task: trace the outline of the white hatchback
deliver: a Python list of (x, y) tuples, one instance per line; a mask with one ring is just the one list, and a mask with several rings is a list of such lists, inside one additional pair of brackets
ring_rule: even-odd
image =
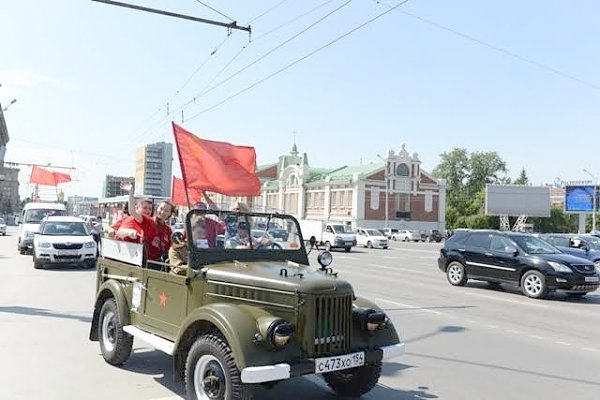
[(79, 218), (73, 217), (58, 216), (56, 217), (48, 217), (42, 221), (39, 232), (35, 234), (33, 242), (33, 256), (34, 268), (41, 269), (46, 265), (71, 264), (93, 268), (96, 263), (96, 244), (85, 222)]
[(357, 243), (358, 246), (362, 246), (370, 248), (374, 248), (372, 247), (387, 249), (388, 247), (388, 239), (382, 233), (382, 232), (376, 229), (368, 229), (358, 228), (356, 233)]

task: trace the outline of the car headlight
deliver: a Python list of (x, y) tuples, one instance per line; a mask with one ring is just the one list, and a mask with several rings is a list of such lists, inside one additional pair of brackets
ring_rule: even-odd
[(564, 272), (571, 273), (572, 271), (570, 268), (565, 265), (561, 263), (550, 261), (548, 263), (555, 271), (560, 272)]
[(25, 231), (25, 235), (24, 233), (25, 238), (33, 238), (34, 236), (34, 232), (30, 231)]
[(276, 348), (279, 348), (284, 346), (289, 342), (295, 331), (295, 327), (293, 324), (283, 321), (275, 321), (269, 328), (268, 336), (270, 345)]
[(95, 247), (95, 242), (86, 242), (85, 244), (84, 242), (84, 247), (87, 248), (91, 248)]
[(38, 244), (38, 247), (41, 248), (50, 248), (51, 246), (52, 245), (48, 242), (42, 242)]

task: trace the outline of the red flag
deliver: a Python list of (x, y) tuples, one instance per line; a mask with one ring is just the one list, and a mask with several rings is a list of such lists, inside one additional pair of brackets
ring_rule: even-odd
[(69, 174), (49, 171), (37, 166), (33, 166), (31, 175), (30, 179), (30, 183), (38, 184), (40, 185), (55, 186), (59, 183), (70, 182), (71, 178)]
[[(187, 205), (187, 198), (186, 198), (184, 181), (180, 178), (173, 176), (173, 179), (171, 196), (173, 203), (177, 205)], [(190, 200), (192, 206), (199, 202), (201, 198), (201, 191), (194, 189), (190, 189), (188, 193)]]
[(56, 184), (70, 182), (72, 180), (70, 175), (65, 173), (53, 172), (55, 179)]
[(256, 162), (256, 154), (253, 147), (233, 145), (229, 143), (201, 139), (172, 122), (184, 183), (187, 189), (196, 189), (220, 193), (231, 196), (257, 196), (260, 192), (260, 183), (255, 172)]

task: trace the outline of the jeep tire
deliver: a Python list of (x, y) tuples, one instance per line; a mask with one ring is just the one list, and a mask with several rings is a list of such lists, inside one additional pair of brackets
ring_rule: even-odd
[(241, 374), (236, 365), (229, 345), (222, 336), (208, 334), (198, 338), (189, 351), (187, 356), (185, 370), (185, 384), (189, 400), (202, 400), (206, 399), (225, 400), (251, 400), (253, 396), (253, 385), (243, 384), (241, 380)]
[(117, 305), (115, 299), (111, 297), (105, 300), (100, 311), (98, 323), (98, 336), (103, 357), (105, 361), (112, 365), (119, 366), (127, 361), (131, 353), (133, 341), (133, 336), (127, 333), (123, 329), (123, 322), (120, 318)]
[(380, 360), (363, 366), (346, 370), (332, 372), (323, 374), (324, 379), (331, 389), (338, 395), (348, 397), (357, 398), (369, 392), (377, 383), (381, 374), (382, 364)]

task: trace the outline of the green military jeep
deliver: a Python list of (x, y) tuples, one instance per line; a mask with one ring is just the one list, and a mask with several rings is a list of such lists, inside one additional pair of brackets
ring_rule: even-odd
[[(182, 251), (189, 264), (171, 269), (169, 262), (161, 263), (144, 260), (143, 246), (116, 240), (103, 239), (103, 256), (98, 260), (97, 291), (90, 340), (99, 342), (103, 357), (110, 364), (119, 366), (129, 359), (134, 336), (173, 357), (175, 380), (184, 380), (189, 399), (252, 399), (255, 384), (271, 385), (279, 381), (308, 374), (320, 374), (335, 392), (344, 396), (359, 397), (372, 389), (379, 379), (383, 360), (404, 353), (404, 346), (389, 319), (375, 304), (356, 295), (351, 285), (330, 268), (331, 254), (323, 251), (318, 256), (320, 268), (310, 268), (306, 247), (296, 219), (288, 215), (192, 210), (186, 217), (187, 241)], [(270, 235), (270, 229), (278, 229), (278, 236)]]

